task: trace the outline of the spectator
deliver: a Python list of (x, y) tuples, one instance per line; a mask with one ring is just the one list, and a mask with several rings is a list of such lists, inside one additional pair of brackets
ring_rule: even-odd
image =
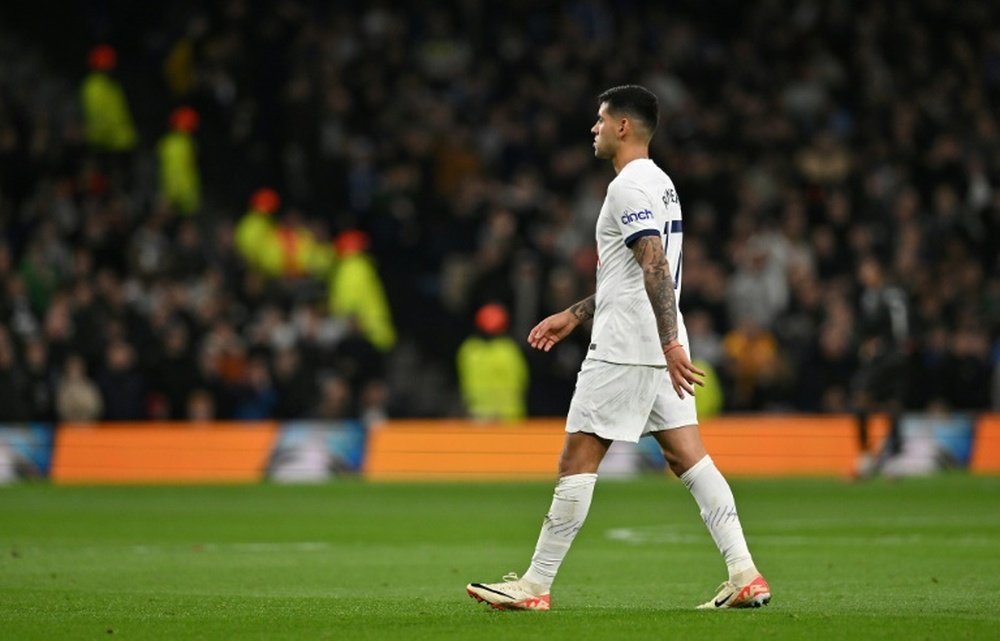
[(809, 412), (826, 412), (843, 413), (851, 410), (851, 398), (850, 389), (851, 379), (857, 367), (857, 358), (849, 332), (849, 328), (841, 324), (827, 323), (821, 327), (818, 335), (798, 367), (798, 371), (809, 374), (798, 376), (795, 381), (796, 393), (800, 409)]
[(305, 367), (297, 346), (288, 346), (277, 350), (274, 356), (274, 382), (277, 394), (277, 399), (274, 412), (276, 419), (294, 419), (306, 417), (318, 400), (318, 395), (315, 372)]
[(198, 227), (193, 220), (184, 220), (179, 225), (174, 241), (171, 246), (171, 275), (176, 278), (187, 281), (194, 280), (204, 274), (210, 267), (210, 263), (214, 263), (217, 256), (215, 247), (208, 249), (205, 242), (202, 238)]
[(389, 404), (389, 391), (387, 385), (381, 381), (371, 381), (362, 388), (360, 394), (360, 400), (357, 414), (362, 423), (369, 429), (376, 428), (389, 418), (388, 410)]
[(760, 238), (751, 238), (739, 252), (738, 261), (739, 267), (729, 282), (727, 295), (730, 323), (736, 323), (744, 319), (751, 321), (758, 327), (764, 330), (772, 330), (773, 323), (786, 307), (788, 298), (788, 288), (786, 275), (772, 255), (769, 246)]
[(942, 385), (942, 394), (948, 408), (955, 410), (970, 411), (981, 410), (990, 407), (990, 391), (988, 386), (982, 383), (990, 379), (991, 369), (989, 341), (985, 332), (970, 321), (966, 321), (953, 334), (947, 355), (942, 366), (940, 381)]
[(716, 331), (713, 325), (712, 317), (703, 310), (697, 309), (685, 316), (691, 352), (694, 357), (710, 364), (713, 368), (718, 366), (722, 363), (724, 356), (724, 350), (722, 338)]
[(257, 355), (250, 358), (247, 365), (246, 381), (236, 389), (236, 396), (234, 418), (241, 420), (262, 420), (274, 417), (278, 399), (277, 394), (266, 359), (263, 355)]
[(364, 389), (372, 384), (385, 380), (385, 355), (374, 346), (365, 335), (356, 317), (350, 317), (348, 321), (348, 327), (347, 332), (337, 344), (332, 354), (332, 361), (338, 374), (345, 378), (357, 395), (362, 394)]
[(195, 423), (207, 423), (215, 420), (216, 416), (214, 395), (210, 391), (203, 388), (198, 388), (191, 392), (187, 399), (185, 420)]
[(24, 367), (26, 374), (26, 398), (28, 415), (33, 420), (49, 422), (55, 420), (55, 378), (52, 370), (46, 343), (40, 337), (31, 337), (24, 346)]
[(167, 405), (167, 414), (171, 420), (183, 420), (188, 412), (188, 400), (191, 394), (199, 386), (199, 378), (196, 374), (197, 368), (194, 349), (189, 338), (189, 331), (183, 323), (175, 322), (165, 328), (160, 356), (153, 370), (154, 375), (151, 381), (152, 387), (162, 394)]
[(60, 280), (61, 275), (53, 264), (46, 257), (41, 239), (36, 239), (28, 248), (21, 262), (18, 272), (22, 279), (32, 310), (36, 314), (43, 312), (47, 308)]
[(60, 421), (71, 421), (88, 422), (95, 421), (103, 415), (103, 402), (100, 390), (93, 380), (87, 377), (85, 360), (79, 354), (70, 354), (65, 361), (62, 375), (56, 389), (56, 404), (57, 416)]
[(8, 328), (18, 335), (27, 336), (33, 334), (37, 328), (38, 321), (23, 279), (19, 274), (11, 274), (6, 281), (6, 298), (3, 311)]
[(310, 418), (321, 420), (340, 420), (356, 416), (356, 411), (352, 404), (350, 387), (345, 380), (334, 375), (325, 375), (320, 377), (319, 392), (319, 400), (317, 405), (310, 413)]
[(727, 370), (732, 373), (733, 383), (732, 395), (726, 394), (731, 400), (730, 408), (740, 411), (769, 409), (780, 396), (780, 387), (784, 381), (784, 369), (779, 347), (773, 334), (759, 326), (752, 317), (744, 317), (740, 323), (723, 338), (723, 346), (726, 356)]
[(12, 341), (5, 328), (0, 327), (0, 421), (16, 422), (30, 419), (29, 408), (25, 402), (26, 381), (17, 361)]
[(104, 408), (103, 419), (110, 421), (134, 421), (146, 418), (146, 389), (144, 377), (137, 367), (134, 348), (122, 338), (113, 338), (106, 348), (104, 365), (97, 377), (97, 384), (100, 389)]

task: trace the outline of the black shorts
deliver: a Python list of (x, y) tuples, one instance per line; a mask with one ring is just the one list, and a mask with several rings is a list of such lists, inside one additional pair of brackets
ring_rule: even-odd
[(852, 381), (852, 387), (855, 393), (863, 394), (875, 402), (903, 401), (906, 392), (908, 380), (908, 371), (905, 358), (898, 354), (884, 354), (861, 364)]

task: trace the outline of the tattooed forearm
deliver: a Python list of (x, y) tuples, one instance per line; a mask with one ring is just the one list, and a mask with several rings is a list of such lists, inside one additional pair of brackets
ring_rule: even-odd
[(595, 295), (592, 295), (576, 303), (569, 308), (570, 313), (580, 322), (582, 322), (594, 318), (596, 307)]
[(658, 237), (647, 236), (637, 239), (632, 246), (633, 255), (643, 270), (645, 288), (653, 309), (661, 342), (664, 346), (676, 339), (678, 334), (677, 321), (677, 311), (674, 286), (671, 270)]

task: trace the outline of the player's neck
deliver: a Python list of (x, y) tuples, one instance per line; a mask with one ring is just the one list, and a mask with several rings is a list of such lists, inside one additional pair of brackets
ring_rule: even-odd
[(649, 159), (648, 146), (644, 145), (622, 145), (613, 158), (613, 165), (616, 175), (630, 162), (637, 159)]

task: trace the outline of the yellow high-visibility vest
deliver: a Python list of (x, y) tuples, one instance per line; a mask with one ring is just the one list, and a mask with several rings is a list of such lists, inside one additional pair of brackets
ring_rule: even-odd
[(332, 314), (346, 316), (353, 316), (357, 318), (361, 331), (374, 346), (382, 351), (389, 351), (396, 343), (396, 334), (384, 288), (373, 261), (370, 256), (360, 252), (342, 256), (337, 260), (329, 281), (329, 306)]
[(133, 150), (136, 143), (136, 130), (125, 94), (118, 82), (105, 73), (95, 71), (87, 75), (81, 87), (81, 99), (84, 119), (85, 135), (88, 144), (103, 151), (122, 152)]
[(196, 147), (193, 137), (188, 133), (173, 131), (162, 137), (158, 146), (158, 152), (160, 164), (160, 195), (179, 213), (189, 215), (195, 213), (200, 207), (201, 186), (196, 154)]
[(519, 420), (526, 416), (526, 397), (529, 381), (529, 371), (525, 356), (514, 340), (506, 336), (487, 338), (476, 335), (464, 340), (457, 353), (456, 362), (460, 389), (468, 412), (472, 417), (487, 420)]

